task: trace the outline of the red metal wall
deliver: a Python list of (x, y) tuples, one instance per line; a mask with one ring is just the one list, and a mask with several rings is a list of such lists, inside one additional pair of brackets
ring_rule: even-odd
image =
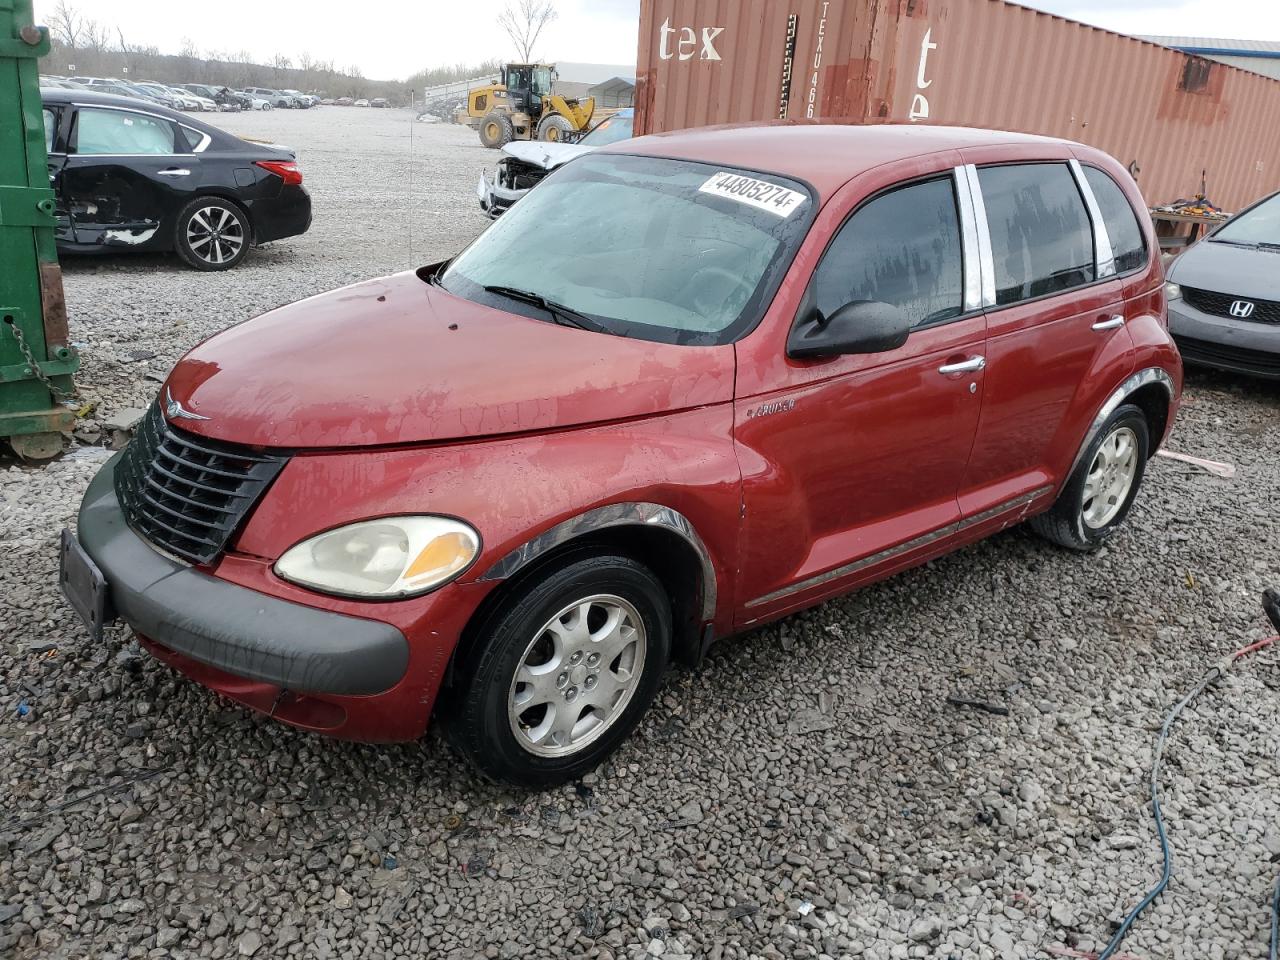
[[(653, 132), (718, 123), (776, 119), (888, 120), (989, 127), (1064, 137), (1097, 146), (1131, 167), (1151, 205), (1195, 194), (1206, 170), (1210, 199), (1232, 211), (1280, 187), (1280, 81), (998, 0), (642, 0), (636, 100), (638, 130)], [(789, 86), (783, 83), (788, 50), (792, 52)]]

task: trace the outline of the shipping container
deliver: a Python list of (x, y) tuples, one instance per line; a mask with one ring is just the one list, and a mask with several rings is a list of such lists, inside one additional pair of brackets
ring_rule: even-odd
[(1130, 169), (1151, 206), (1196, 195), (1204, 178), (1210, 200), (1231, 211), (1280, 188), (1280, 81), (1001, 0), (642, 0), (636, 95), (637, 131), (649, 133), (711, 124), (783, 119), (950, 124), (1027, 132), (1076, 140), (1107, 151)]

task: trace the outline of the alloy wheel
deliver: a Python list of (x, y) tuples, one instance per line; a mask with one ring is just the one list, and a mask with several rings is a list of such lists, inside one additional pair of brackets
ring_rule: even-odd
[(602, 594), (579, 599), (565, 606), (538, 630), (524, 651), (509, 689), (508, 708), (510, 728), (523, 749), (538, 756), (553, 757), (576, 753), (597, 739), (623, 715), (642, 677), (648, 639), (643, 621), (635, 607), (619, 596)]
[(1087, 474), (1083, 488), (1082, 513), (1084, 523), (1091, 529), (1100, 529), (1112, 521), (1124, 506), (1132, 487), (1137, 472), (1138, 458), (1138, 440), (1134, 430), (1123, 425), (1107, 436), (1099, 448)]
[(188, 221), (186, 227), (186, 240), (191, 251), (200, 260), (213, 265), (221, 265), (235, 258), (243, 248), (246, 239), (243, 223), (232, 211), (223, 206), (211, 205), (197, 210)]

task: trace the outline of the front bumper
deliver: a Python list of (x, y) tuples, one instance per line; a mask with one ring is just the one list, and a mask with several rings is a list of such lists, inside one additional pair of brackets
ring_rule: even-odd
[[(219, 579), (158, 553), (128, 527), (113, 488), (115, 459), (95, 476), (83, 500), (78, 519), (78, 539), (106, 577), (113, 611), (149, 642), (182, 661), (190, 661), (209, 673), (247, 681), (258, 692), (271, 687), (273, 697), (285, 692), (362, 697), (385, 692), (398, 684), (409, 667), (409, 645), (404, 634), (391, 624), (336, 613), (280, 599)], [(236, 697), (254, 707), (258, 702)]]
[(1168, 304), (1169, 328), (1185, 361), (1193, 364), (1272, 379), (1280, 379), (1280, 325), (1214, 316), (1197, 309), (1180, 298)]
[(527, 193), (528, 189), (511, 189), (499, 186), (496, 182), (490, 182), (483, 172), (476, 190), (482, 212), (491, 219), (496, 219)]

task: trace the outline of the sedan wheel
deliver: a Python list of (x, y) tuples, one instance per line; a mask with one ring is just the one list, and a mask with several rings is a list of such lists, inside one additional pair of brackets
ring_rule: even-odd
[(250, 233), (247, 217), (237, 205), (223, 199), (204, 197), (191, 201), (179, 215), (175, 248), (187, 263), (200, 270), (214, 271), (227, 269), (237, 264), (247, 252), (250, 242)]

